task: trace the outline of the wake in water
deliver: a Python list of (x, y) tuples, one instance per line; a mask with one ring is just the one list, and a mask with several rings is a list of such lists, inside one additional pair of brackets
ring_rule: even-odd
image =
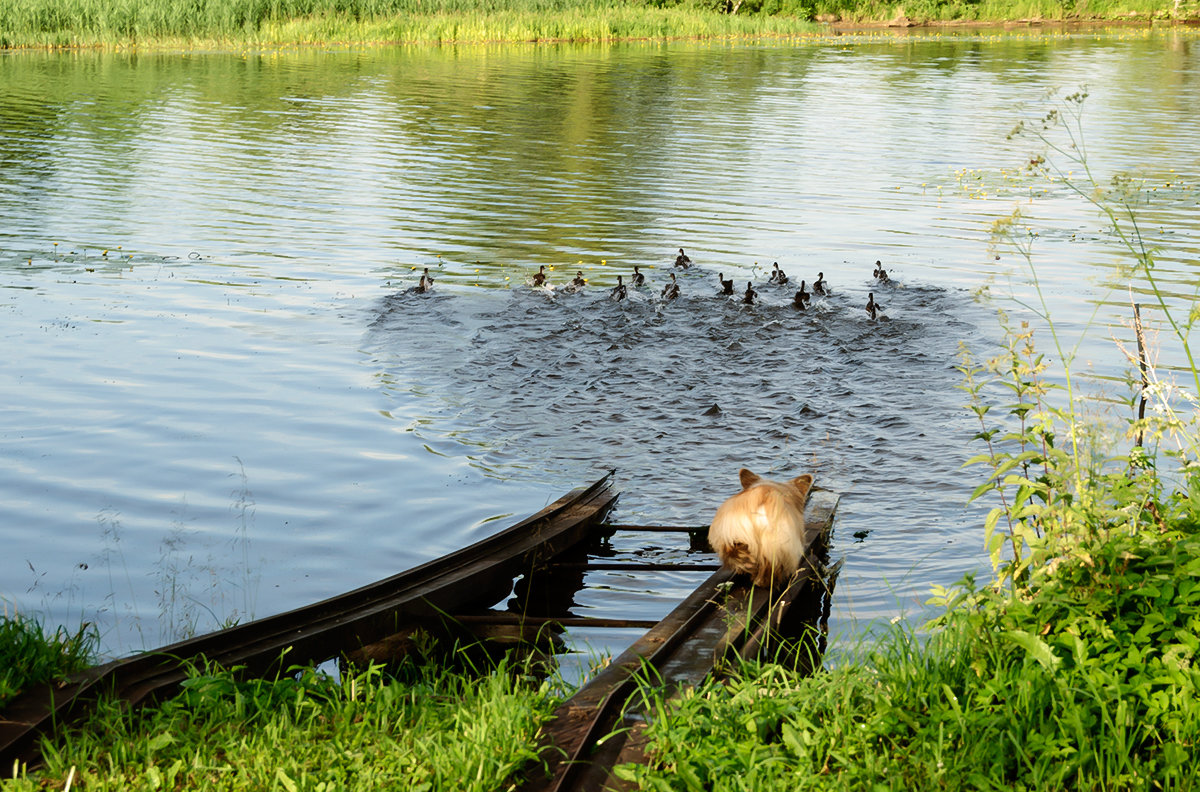
[[(953, 363), (959, 340), (975, 333), (972, 323), (957, 318), (970, 303), (963, 294), (934, 288), (873, 286), (887, 293), (892, 322), (870, 322), (857, 295), (832, 294), (798, 312), (792, 305), (792, 289), (763, 287), (757, 304), (718, 295), (708, 282), (687, 284), (678, 298), (665, 303), (655, 287), (629, 290), (629, 299), (615, 303), (602, 287), (571, 294), (540, 289), (445, 291), (426, 294), (399, 292), (384, 299), (369, 334), (368, 352), (397, 414), (434, 450), (451, 455), (464, 454), (487, 472), (506, 477), (526, 471), (571, 485), (607, 467), (654, 480), (625, 497), (626, 507), (652, 497), (655, 510), (688, 509), (698, 492), (745, 464), (780, 473), (814, 470), (819, 478), (862, 480), (894, 467), (896, 455), (958, 458), (960, 436), (945, 443), (927, 434), (928, 428), (946, 423), (958, 408)], [(894, 481), (912, 483), (912, 477), (889, 475)]]

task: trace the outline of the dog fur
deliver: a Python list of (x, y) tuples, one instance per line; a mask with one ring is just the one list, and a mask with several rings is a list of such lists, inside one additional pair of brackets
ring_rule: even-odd
[(709, 542), (724, 565), (736, 571), (749, 574), (757, 586), (784, 585), (798, 570), (804, 551), (805, 520), (804, 513), (808, 495), (813, 483), (813, 476), (805, 474), (783, 483), (764, 479), (744, 467), (738, 472), (743, 490), (727, 500), (718, 508), (709, 530)]

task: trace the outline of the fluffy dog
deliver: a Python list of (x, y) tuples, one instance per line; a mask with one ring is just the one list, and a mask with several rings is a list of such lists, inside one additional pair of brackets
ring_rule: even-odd
[(807, 499), (814, 478), (807, 473), (784, 483), (763, 479), (744, 467), (738, 472), (743, 490), (727, 500), (718, 508), (709, 530), (709, 542), (724, 565), (736, 571), (749, 574), (757, 586), (782, 585), (798, 570), (804, 550), (805, 519), (804, 514)]

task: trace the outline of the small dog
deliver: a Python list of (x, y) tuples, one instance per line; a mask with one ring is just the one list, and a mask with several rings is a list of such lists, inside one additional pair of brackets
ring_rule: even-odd
[(743, 491), (727, 499), (718, 509), (709, 529), (709, 542), (724, 565), (736, 571), (748, 573), (756, 586), (784, 585), (798, 570), (804, 550), (805, 521), (804, 513), (808, 495), (813, 483), (813, 475), (805, 474), (786, 482), (779, 482), (763, 479), (744, 467), (738, 472)]

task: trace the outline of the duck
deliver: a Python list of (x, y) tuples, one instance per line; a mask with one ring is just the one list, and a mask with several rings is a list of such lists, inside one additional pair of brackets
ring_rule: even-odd
[(823, 276), (823, 272), (819, 272), (817, 280), (814, 282), (813, 291), (813, 295), (824, 296), (831, 294)]
[(665, 285), (662, 291), (662, 297), (666, 300), (670, 301), (678, 297), (681, 292), (674, 273), (670, 273), (670, 282)]
[(878, 312), (883, 310), (883, 306), (875, 302), (873, 295), (873, 293), (869, 293), (869, 299), (866, 308), (866, 312), (871, 320), (876, 320), (878, 317)]
[(884, 268), (880, 260), (875, 261), (875, 268), (873, 272), (874, 277), (881, 282), (886, 282), (890, 280), (888, 273)]
[(417, 293), (426, 293), (432, 289), (434, 280), (429, 274), (428, 266), (426, 267), (421, 277), (418, 286), (414, 288)]
[(747, 304), (754, 304), (755, 298), (757, 297), (757, 293), (753, 288), (751, 282), (748, 282), (746, 291), (744, 295), (743, 302)]
[(779, 267), (778, 262), (774, 262), (773, 270), (769, 278), (769, 282), (781, 285), (788, 283), (788, 277)]
[(733, 279), (725, 280), (723, 277), (723, 273), (719, 273), (719, 281), (721, 285), (721, 294), (728, 295), (732, 295), (734, 292), (734, 283)]
[(635, 265), (633, 269), (634, 271), (631, 280), (633, 285), (636, 287), (644, 286), (645, 282), (645, 275), (639, 271), (639, 266)]
[(578, 271), (576, 277), (571, 281), (571, 285), (577, 288), (582, 288), (586, 284), (586, 280), (584, 279), (582, 271)]
[(806, 309), (807, 305), (811, 300), (811, 296), (806, 290), (806, 286), (805, 281), (801, 280), (800, 289), (796, 292), (793, 303), (795, 307), (802, 310)]
[(619, 275), (617, 277), (618, 281), (617, 285), (612, 289), (611, 294), (612, 298), (619, 301), (627, 298), (627, 288), (623, 282), (623, 276)]
[(679, 249), (679, 253), (675, 260), (675, 266), (681, 268), (687, 268), (691, 266), (692, 260), (687, 255), (682, 247)]
[(532, 281), (534, 286), (537, 287), (543, 286), (546, 282), (545, 265), (541, 265), (538, 272), (533, 276)]

